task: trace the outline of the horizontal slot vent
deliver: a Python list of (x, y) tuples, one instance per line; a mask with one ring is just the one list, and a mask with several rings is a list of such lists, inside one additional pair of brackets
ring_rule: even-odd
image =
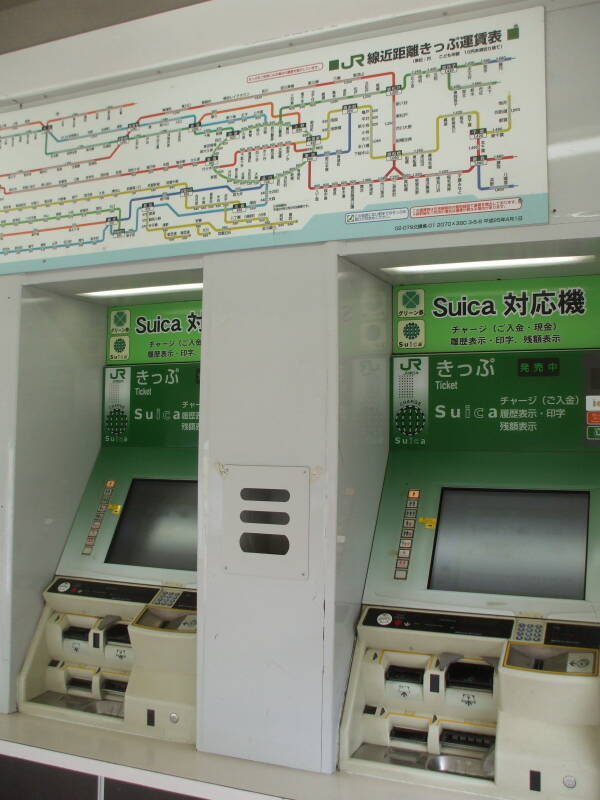
[(398, 727), (392, 727), (390, 734), (390, 741), (407, 741), (423, 743), (427, 743), (428, 734), (427, 730), (419, 730), (410, 728)]
[(385, 680), (390, 681), (405, 682), (415, 684), (423, 684), (424, 678), (424, 669), (410, 667), (399, 665), (389, 665), (385, 674)]
[(286, 555), (289, 550), (289, 540), (287, 536), (276, 534), (253, 533), (245, 532), (240, 536), (240, 546), (243, 552), (250, 553), (277, 555)]
[(255, 488), (243, 488), (240, 493), (240, 495), (243, 500), (259, 502), (288, 502), (290, 498), (290, 491), (283, 489)]
[(75, 689), (87, 691), (91, 692), (92, 688), (92, 680), (71, 676), (68, 681), (67, 686), (67, 690)]
[(440, 737), (440, 741), (442, 745), (450, 745), (462, 747), (468, 747), (482, 749), (489, 749), (495, 744), (495, 736), (491, 735), (474, 733), (469, 732), (444, 729)]
[(63, 631), (63, 639), (76, 640), (87, 642), (89, 635), (89, 629), (87, 628), (76, 626), (70, 626)]
[(245, 510), (240, 513), (240, 519), (244, 522), (248, 523), (261, 524), (286, 525), (289, 523), (290, 519), (289, 514), (284, 512), (251, 510)]
[(448, 667), (446, 675), (446, 684), (447, 688), (457, 688), (472, 689), (491, 692), (493, 689), (494, 667), (483, 664), (474, 664), (462, 662), (454, 662)]
[(222, 512), (223, 516), (222, 567), (230, 575), (240, 574), (261, 578), (272, 577), (280, 579), (306, 580), (308, 573), (310, 471), (309, 467), (256, 466), (228, 464), (223, 472)]

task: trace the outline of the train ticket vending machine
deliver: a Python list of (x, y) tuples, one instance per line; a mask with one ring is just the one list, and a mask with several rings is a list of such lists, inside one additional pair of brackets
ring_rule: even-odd
[(102, 445), (80, 503), (54, 578), (43, 592), (45, 606), (18, 679), (18, 706), (24, 713), (182, 742), (195, 741), (196, 667), (197, 440), (198, 436), (201, 305), (199, 301), (109, 308), (103, 388)]
[(340, 769), (407, 782), (448, 788), (482, 797), (596, 798), (600, 781), (600, 700), (599, 659), (600, 637), (600, 340), (597, 323), (600, 301), (600, 279), (594, 276), (394, 287), (394, 352), (391, 365), (392, 387), (390, 452), (365, 589), (341, 730)]

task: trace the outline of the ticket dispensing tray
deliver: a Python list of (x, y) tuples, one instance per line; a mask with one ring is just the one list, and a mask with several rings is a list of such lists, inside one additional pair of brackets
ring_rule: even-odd
[(493, 751), (491, 748), (488, 754), (483, 759), (457, 755), (434, 755), (424, 752), (416, 752), (399, 748), (368, 744), (364, 744), (353, 754), (353, 758), (399, 766), (442, 772), (484, 779), (493, 780), (494, 776), (493, 759)]

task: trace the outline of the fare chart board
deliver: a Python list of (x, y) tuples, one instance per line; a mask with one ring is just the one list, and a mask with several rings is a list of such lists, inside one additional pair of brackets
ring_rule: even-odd
[(321, 241), (543, 223), (548, 221), (543, 8), (535, 8), (293, 53), (3, 114), (0, 118), (0, 273), (82, 264)]

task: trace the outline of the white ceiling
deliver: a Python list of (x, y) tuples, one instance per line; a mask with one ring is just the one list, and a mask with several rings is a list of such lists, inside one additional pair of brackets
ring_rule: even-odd
[(0, 54), (17, 50), (167, 11), (208, 1), (206, 0), (132, 0), (51, 0), (0, 0)]

